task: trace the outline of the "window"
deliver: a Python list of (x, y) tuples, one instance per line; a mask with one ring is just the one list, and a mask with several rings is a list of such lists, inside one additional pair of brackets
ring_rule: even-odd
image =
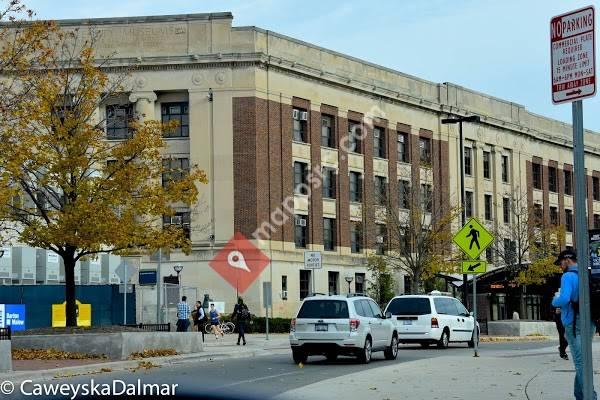
[[(380, 307), (372, 300), (362, 300), (365, 301), (370, 308), (372, 312), (373, 317), (377, 318), (381, 318), (383, 317), (383, 313), (381, 311)], [(365, 307), (364, 303), (363, 306), (364, 307)]]
[(307, 195), (309, 190), (308, 183), (308, 164), (301, 162), (294, 162), (294, 193), (299, 194)]
[(360, 316), (368, 318), (373, 318), (374, 316), (373, 310), (371, 308), (367, 300), (358, 300), (354, 303), (357, 314)]
[(488, 151), (484, 151), (483, 154), (483, 177), (486, 179), (491, 179), (491, 153)]
[(129, 126), (129, 122), (133, 117), (133, 108), (132, 104), (128, 104), (124, 105), (106, 105), (106, 121), (107, 139), (112, 140), (118, 140), (127, 139), (132, 136), (132, 130)]
[(557, 169), (554, 167), (548, 167), (548, 175), (549, 191), (551, 192), (555, 192), (555, 194), (558, 190), (557, 173)]
[(566, 209), (565, 211), (566, 223), (566, 231), (569, 232), (573, 232), (573, 211), (569, 209)]
[(557, 207), (550, 207), (550, 221), (551, 225), (558, 226), (559, 222), (558, 210)]
[(361, 125), (357, 122), (353, 121), (349, 121), (348, 126), (348, 151), (356, 153), (362, 153), (361, 148), (362, 130)]
[(503, 240), (504, 252), (504, 260), (507, 265), (511, 265), (515, 263), (516, 259), (516, 242), (506, 238)]
[(163, 227), (174, 226), (183, 230), (186, 238), (190, 239), (190, 235), (191, 231), (190, 227), (191, 221), (191, 213), (188, 211), (177, 212), (171, 216), (163, 215)]
[(594, 214), (593, 217), (593, 223), (594, 229), (600, 229), (600, 214)]
[(332, 218), (323, 218), (323, 238), (324, 250), (331, 251), (335, 250), (336, 246), (336, 220)]
[(421, 184), (421, 193), (422, 209), (429, 213), (431, 213), (433, 209), (433, 203), (432, 186), (429, 184)]
[(420, 158), (420, 162), (426, 166), (430, 165), (432, 160), (431, 155), (431, 139), (427, 138), (420, 137), (419, 140)]
[(592, 178), (593, 188), (593, 200), (598, 201), (600, 201), (600, 178), (596, 177), (594, 177)]
[(438, 314), (450, 315), (455, 316), (459, 315), (459, 312), (455, 302), (452, 298), (443, 297), (434, 298), (434, 304)]
[(351, 253), (362, 253), (362, 225), (360, 222), (352, 221), (350, 225), (351, 233), (350, 231), (351, 241)]
[(487, 249), (486, 247), (485, 255), (486, 261), (491, 264), (494, 264), (495, 259), (494, 258), (494, 254), (493, 247), (488, 247)]
[(407, 297), (397, 297), (392, 300), (389, 304), (387, 311), (392, 313), (392, 315), (409, 316), (428, 315), (432, 312), (429, 298)]
[(535, 203), (534, 206), (534, 223), (537, 224), (541, 224), (543, 220), (543, 212), (542, 205), (538, 203)]
[(509, 224), (510, 222), (510, 199), (506, 197), (504, 197), (503, 200), (503, 221), (505, 224)]
[(409, 163), (408, 139), (408, 135), (405, 133), (400, 133), (399, 131), (397, 138), (397, 147), (398, 159), (397, 161), (405, 163)]
[(308, 142), (307, 133), (307, 128), (308, 112), (305, 110), (297, 108), (294, 108), (292, 113), (293, 123), (293, 140), (299, 142)]
[(572, 195), (572, 171), (568, 170), (564, 170), (564, 194), (567, 195)]
[(162, 184), (163, 188), (167, 188), (171, 183), (180, 180), (186, 176), (189, 172), (189, 158), (170, 158), (168, 159), (163, 159)]
[[(310, 289), (311, 271), (309, 270), (300, 270), (300, 288), (299, 286), (300, 292), (300, 300), (302, 300), (307, 297), (310, 293)], [(312, 302), (307, 302), (303, 304), (302, 310), (307, 304), (314, 303)]]
[(365, 274), (363, 273), (355, 273), (355, 293), (364, 293), (365, 291)]
[(349, 174), (349, 178), (350, 200), (352, 202), (362, 202), (362, 177), (361, 173), (352, 171)]
[(332, 148), (335, 148), (334, 121), (334, 117), (332, 116), (323, 114), (321, 117), (321, 146)]
[(492, 201), (492, 195), (488, 194), (485, 194), (484, 196), (485, 220), (489, 221), (493, 220)]
[(399, 208), (406, 209), (410, 209), (411, 198), (410, 189), (410, 181), (406, 180), (398, 180), (398, 192), (399, 204)]
[(539, 164), (536, 163), (532, 164), (532, 173), (533, 187), (536, 189), (542, 189), (542, 166)]
[(375, 246), (377, 255), (383, 255), (385, 254), (387, 238), (387, 229), (386, 225), (380, 224), (376, 224), (376, 241)]
[(470, 176), (472, 176), (472, 149), (469, 147), (464, 147), (464, 167), (465, 175)]
[(282, 296), (282, 300), (287, 300), (287, 294), (288, 288), (287, 275), (283, 275), (281, 279), (281, 286)]
[(332, 271), (328, 271), (328, 293), (331, 295), (335, 295), (339, 294), (339, 272)]
[(308, 219), (306, 215), (295, 215), (295, 244), (296, 248), (306, 248), (307, 246)]
[(374, 181), (374, 190), (375, 200), (376, 204), (383, 205), (385, 205), (387, 196), (386, 195), (386, 178), (381, 176), (375, 176)]
[(509, 181), (509, 157), (506, 155), (502, 155), (501, 160), (501, 164), (502, 182), (504, 183), (508, 183)]
[(373, 133), (374, 139), (374, 157), (382, 158), (386, 158), (386, 153), (385, 129), (378, 127), (374, 127)]
[(465, 206), (464, 204), (466, 217), (469, 218), (473, 216), (473, 192), (467, 191), (465, 193)]
[(336, 198), (336, 170), (332, 168), (324, 167), (322, 174), (323, 177), (322, 182), (322, 194), (323, 198), (327, 198), (334, 199)]
[(189, 119), (188, 102), (180, 102), (176, 103), (163, 103), (161, 106), (161, 118), (163, 124), (172, 121), (177, 121), (177, 127), (168, 132), (164, 132), (163, 136), (167, 138), (178, 137), (189, 137)]

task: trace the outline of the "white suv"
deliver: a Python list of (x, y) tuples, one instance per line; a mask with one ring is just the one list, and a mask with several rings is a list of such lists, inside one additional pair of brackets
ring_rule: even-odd
[(305, 363), (309, 355), (325, 355), (329, 361), (335, 360), (338, 355), (349, 355), (358, 357), (359, 361), (363, 363), (370, 363), (372, 351), (384, 351), (386, 359), (391, 360), (396, 359), (398, 352), (398, 334), (394, 323), (382, 313), (378, 305), (369, 297), (356, 295), (342, 296), (334, 296), (318, 295), (304, 299), (297, 314), (296, 318), (292, 319), (289, 338), (293, 356), (294, 362), (299, 363)]
[(400, 343), (420, 343), (422, 347), (427, 347), (431, 344), (436, 344), (443, 349), (447, 348), (450, 342), (463, 342), (468, 343), (469, 347), (473, 347), (475, 342), (479, 337), (479, 326), (475, 336), (475, 319), (467, 310), (460, 301), (452, 297), (432, 292), (432, 295), (405, 295), (394, 297), (388, 304), (386, 308), (386, 314), (391, 315), (396, 324)]

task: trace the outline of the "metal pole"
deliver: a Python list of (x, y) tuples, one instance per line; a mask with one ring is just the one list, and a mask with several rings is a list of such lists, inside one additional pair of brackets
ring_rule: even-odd
[(312, 294), (314, 294), (316, 293), (315, 280), (315, 269), (313, 269), (311, 270), (312, 286)]
[(583, 387), (584, 399), (589, 400), (593, 399), (593, 374), (592, 351), (592, 341), (588, 340), (591, 329), (591, 322), (588, 277), (587, 271), (589, 266), (588, 251), (588, 236), (586, 194), (586, 185), (584, 151), (583, 114), (582, 100), (572, 102), (573, 125), (574, 161), (575, 184), (576, 234), (577, 255), (579, 272), (579, 301), (582, 356), (583, 370)]
[(266, 340), (269, 340), (269, 311), (268, 304), (265, 304), (266, 317), (265, 321), (266, 333)]
[[(124, 295), (123, 293), (124, 305), (124, 320), (123, 324), (126, 325), (127, 323), (127, 279), (125, 279), (123, 283), (123, 287)], [(128, 277), (128, 266), (126, 261), (124, 261), (124, 277)]]
[(478, 357), (478, 349), (479, 331), (477, 327), (477, 314), (476, 285), (477, 277), (475, 273), (473, 276), (472, 282), (473, 286), (473, 304), (474, 326), (474, 331), (473, 335), (474, 343), (474, 357)]
[(159, 325), (161, 322), (161, 289), (162, 291), (161, 284), (161, 269), (162, 253), (162, 249), (160, 248), (159, 247), (158, 254), (157, 275), (156, 279), (157, 303), (157, 307), (156, 320)]
[[(459, 148), (460, 170), (460, 203), (462, 207), (461, 216), (461, 224), (463, 227), (466, 223), (466, 212), (465, 201), (466, 197), (465, 193), (464, 170), (464, 149), (463, 130), (462, 119), (459, 122)], [(468, 309), (468, 285), (467, 274), (463, 274), (463, 301), (465, 305)]]

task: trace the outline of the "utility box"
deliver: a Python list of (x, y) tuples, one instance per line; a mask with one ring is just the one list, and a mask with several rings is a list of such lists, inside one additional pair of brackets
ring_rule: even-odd
[(99, 257), (95, 259), (81, 261), (80, 273), (81, 279), (81, 284), (87, 285), (94, 284), (101, 284), (102, 280), (102, 274), (101, 261)]
[(116, 275), (116, 271), (121, 261), (121, 257), (110, 254), (101, 254), (102, 278), (102, 282), (109, 284), (119, 284), (121, 279)]
[[(81, 261), (77, 261), (75, 267), (75, 272), (74, 270), (75, 276), (75, 284), (81, 284)], [(66, 283), (66, 274), (64, 262), (62, 258), (63, 257), (59, 257), (60, 271), (60, 280), (61, 282)]]
[(0, 258), (0, 285), (12, 284), (13, 272), (12, 251), (12, 247), (1, 247), (0, 252), (2, 255)]
[(60, 256), (52, 251), (41, 249), (37, 249), (36, 254), (36, 280), (40, 283), (60, 283), (60, 275), (59, 277), (60, 267)]
[(37, 264), (36, 257), (36, 249), (29, 247), (13, 247), (11, 252), (13, 267), (13, 277), (18, 283), (25, 284), (36, 284), (36, 275), (37, 271), (36, 264)]

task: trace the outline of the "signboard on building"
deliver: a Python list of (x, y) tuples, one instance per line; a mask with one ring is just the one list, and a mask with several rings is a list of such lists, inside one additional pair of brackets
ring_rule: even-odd
[(592, 274), (597, 275), (595, 274), (600, 274), (600, 229), (589, 230), (589, 251), (590, 263)]
[(12, 331), (18, 331), (25, 330), (26, 326), (26, 306), (23, 304), (0, 304), (0, 328), (5, 328), (10, 326)]
[(304, 268), (307, 269), (322, 269), (322, 261), (321, 252), (317, 251), (305, 251), (304, 254)]
[(552, 100), (555, 105), (594, 96), (596, 92), (595, 69), (595, 11), (593, 5), (557, 16), (550, 20), (551, 51)]

